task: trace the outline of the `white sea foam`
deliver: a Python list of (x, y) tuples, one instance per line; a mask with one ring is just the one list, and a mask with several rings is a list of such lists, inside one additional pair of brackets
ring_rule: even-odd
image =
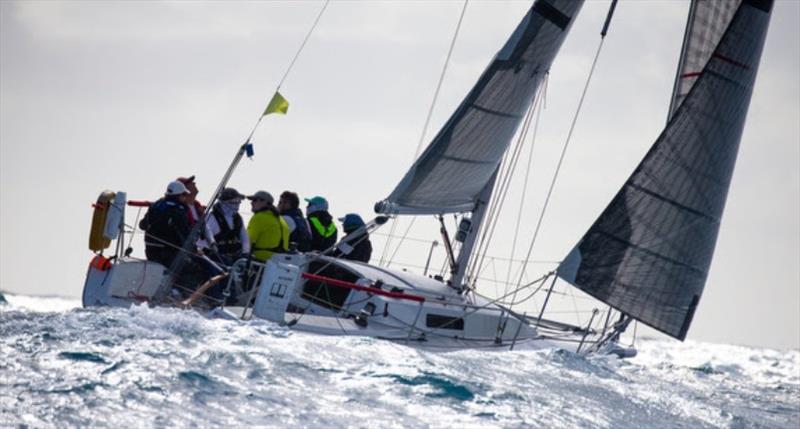
[(7, 305), (0, 305), (0, 427), (24, 425), (35, 427), (95, 426), (104, 427), (238, 426), (283, 427), (634, 427), (797, 427), (800, 423), (800, 352), (767, 350), (728, 345), (646, 339), (638, 342), (640, 356), (629, 361), (603, 357), (584, 358), (558, 350), (495, 352), (472, 350), (443, 353), (432, 353), (371, 338), (327, 337), (298, 333), (264, 321), (248, 323), (204, 319), (196, 313), (138, 306), (127, 309), (79, 309), (62, 299), (9, 296)]

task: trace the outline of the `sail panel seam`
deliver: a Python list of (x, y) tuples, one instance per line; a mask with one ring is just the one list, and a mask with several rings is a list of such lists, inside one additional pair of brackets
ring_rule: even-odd
[(506, 113), (486, 108), (476, 104), (472, 104), (471, 107), (479, 111), (492, 115), (500, 117), (515, 119), (520, 119), (524, 116), (520, 114)]
[(571, 18), (564, 14), (552, 5), (544, 1), (539, 1), (533, 4), (533, 11), (546, 20), (552, 23), (558, 27), (563, 31), (569, 25)]
[(672, 199), (666, 197), (655, 192), (645, 188), (639, 185), (629, 182), (628, 185), (629, 187), (640, 191), (652, 197), (672, 205), (681, 209), (687, 211), (700, 217), (705, 218), (714, 222), (718, 223), (721, 221), (715, 217), (711, 215), (690, 207)]
[(650, 250), (624, 239), (618, 237), (608, 232), (599, 229), (594, 231), (594, 233), (605, 236), (610, 239), (626, 245), (633, 249), (640, 251), (643, 253), (671, 263), (688, 269), (704, 276), (707, 275), (705, 271), (701, 269)]

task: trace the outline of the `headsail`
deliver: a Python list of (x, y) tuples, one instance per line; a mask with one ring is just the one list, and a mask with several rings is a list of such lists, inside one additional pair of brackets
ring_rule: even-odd
[(619, 310), (675, 338), (684, 339), (705, 284), (711, 260), (770, 16), (772, 0), (743, 0), (693, 86), (649, 152), (609, 205), (558, 268), (558, 276), (589, 294)]
[(720, 41), (735, 12), (741, 4), (741, 0), (694, 0), (691, 4), (684, 42), (679, 64), (669, 111), (669, 118), (673, 115), (689, 92)]
[(470, 92), (424, 152), (416, 161), (388, 198), (376, 204), (376, 212), (390, 214), (441, 214), (473, 210), (477, 196), (492, 178), (501, 159), (531, 103), (542, 79), (549, 70), (551, 64), (569, 29), (574, 17), (582, 5), (583, 0), (537, 0)]

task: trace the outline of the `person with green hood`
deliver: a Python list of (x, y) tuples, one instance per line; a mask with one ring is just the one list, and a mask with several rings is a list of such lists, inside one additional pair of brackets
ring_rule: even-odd
[(304, 199), (308, 204), (306, 210), (306, 216), (311, 228), (311, 240), (310, 251), (324, 251), (336, 244), (337, 240), (337, 229), (332, 216), (328, 211), (328, 203), (326, 199), (320, 196), (316, 196), (310, 199)]

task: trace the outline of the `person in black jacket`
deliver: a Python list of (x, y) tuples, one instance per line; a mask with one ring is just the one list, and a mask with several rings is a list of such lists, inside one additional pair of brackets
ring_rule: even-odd
[(365, 225), (363, 219), (357, 214), (351, 213), (338, 220), (342, 223), (343, 230), (346, 236), (337, 247), (334, 256), (345, 259), (368, 263), (371, 257), (372, 247), (367, 231), (356, 234), (351, 234)]
[(172, 181), (168, 186), (164, 197), (152, 204), (139, 224), (140, 229), (145, 230), (145, 253), (148, 260), (160, 263), (166, 267), (170, 266), (190, 233), (190, 227), (187, 214), (186, 203), (189, 192), (185, 186), (180, 181)]
[(308, 222), (310, 223), (311, 236), (310, 251), (323, 251), (335, 245), (337, 241), (337, 229), (332, 217), (328, 211), (328, 203), (326, 199), (320, 196), (316, 196), (310, 199), (305, 199), (308, 203), (306, 210)]
[(289, 227), (290, 235), (289, 239), (290, 245), (294, 245), (296, 249), (301, 252), (308, 252), (311, 248), (311, 232), (309, 224), (299, 208), (299, 198), (296, 193), (288, 191), (284, 191), (280, 196), (277, 208)]

